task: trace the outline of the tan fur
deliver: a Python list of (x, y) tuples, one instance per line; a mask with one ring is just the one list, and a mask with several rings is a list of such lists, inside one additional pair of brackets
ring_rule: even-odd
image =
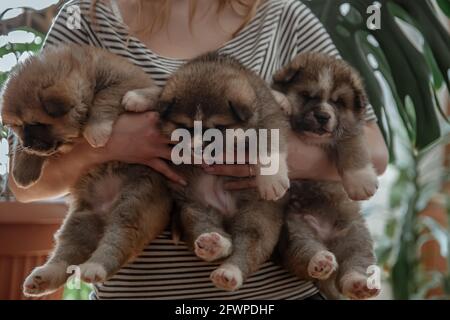
[[(147, 95), (148, 109), (157, 101), (160, 91), (143, 71), (121, 58), (101, 49), (85, 46), (70, 45), (58, 48), (47, 48), (39, 55), (31, 58), (22, 64), (12, 73), (4, 89), (2, 114), (4, 122), (11, 127), (18, 138), (13, 150), (13, 177), (19, 186), (28, 187), (37, 181), (48, 158), (71, 149), (74, 140), (83, 136), (96, 148), (107, 142), (114, 123), (118, 116), (131, 106), (122, 104), (122, 99), (128, 91), (138, 89), (139, 93)], [(24, 284), (24, 294), (32, 296), (48, 294), (63, 285), (68, 276), (67, 267), (71, 265), (80, 265), (82, 279), (89, 282), (101, 282), (110, 277), (131, 258), (141, 251), (143, 247), (164, 230), (168, 223), (171, 204), (163, 177), (146, 166), (110, 162), (95, 167), (81, 177), (71, 189), (71, 197), (69, 213), (56, 236), (56, 247), (45, 265), (36, 269), (29, 275)]]
[(342, 182), (297, 181), (292, 184), (285, 226), (280, 243), (280, 252), (282, 260), (289, 269), (301, 278), (320, 280), (321, 289), (333, 297), (342, 294), (353, 299), (363, 299), (376, 295), (378, 290), (369, 289), (362, 279), (367, 279), (367, 268), (375, 263), (372, 240), (357, 202), (351, 200), (363, 200), (373, 195), (377, 186), (377, 179), (370, 161), (369, 151), (365, 142), (363, 129), (364, 121), (363, 117), (367, 101), (362, 82), (357, 73), (345, 62), (320, 54), (311, 53), (300, 55), (290, 64), (278, 72), (274, 77), (274, 88), (285, 94), (291, 105), (288, 109), (292, 128), (307, 143), (318, 145), (324, 149), (335, 164), (342, 178)]
[[(278, 239), (282, 221), (282, 201), (273, 201), (261, 200), (257, 190), (248, 190), (232, 192), (224, 191), (223, 183), (230, 178), (207, 175), (200, 167), (183, 165), (179, 168), (188, 179), (189, 187), (181, 189), (175, 188), (175, 196), (180, 206), (179, 218), (184, 238), (201, 259), (210, 261), (218, 259), (224, 263), (211, 275), (212, 281), (220, 288), (227, 290), (237, 290), (245, 279), (254, 272), (270, 257)], [(198, 58), (179, 69), (167, 83), (161, 95), (160, 111), (164, 131), (169, 134), (184, 119), (191, 119), (189, 123), (181, 123), (183, 127), (192, 127), (193, 118), (199, 113), (203, 114), (202, 122), (211, 128), (238, 128), (247, 129), (251, 128), (280, 129), (280, 152), (286, 152), (286, 133), (288, 122), (266, 84), (259, 77), (230, 58), (210, 54)], [(283, 172), (283, 178), (287, 179), (287, 172)], [(284, 165), (287, 159), (280, 159)], [(276, 175), (272, 178), (276, 180), (280, 178)], [(231, 240), (232, 248), (228, 247)]]

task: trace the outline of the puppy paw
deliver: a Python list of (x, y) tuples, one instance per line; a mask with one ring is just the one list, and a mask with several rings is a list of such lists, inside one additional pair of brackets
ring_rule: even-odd
[(70, 274), (66, 274), (66, 264), (48, 264), (43, 266), (35, 268), (29, 276), (25, 280), (23, 286), (23, 292), (25, 296), (36, 297), (46, 295), (51, 293), (55, 291), (64, 284)]
[(344, 188), (348, 195), (351, 200), (360, 201), (368, 199), (373, 196), (376, 192), (378, 188), (378, 179), (376, 174), (372, 166), (367, 167), (362, 169), (349, 171), (345, 171), (342, 176), (342, 181)]
[(87, 262), (79, 266), (80, 267), (81, 279), (86, 282), (89, 283), (100, 283), (105, 281), (107, 277), (107, 272), (104, 267), (104, 266), (98, 263)]
[(338, 265), (335, 258), (334, 254), (328, 251), (324, 250), (318, 252), (313, 256), (308, 265), (308, 273), (311, 277), (316, 279), (323, 280), (328, 279), (331, 274), (337, 269)]
[(235, 291), (241, 287), (243, 283), (243, 276), (241, 270), (236, 266), (232, 264), (225, 264), (220, 267), (211, 273), (210, 277), (215, 286), (221, 289), (228, 291)]
[(232, 245), (230, 240), (215, 232), (201, 234), (198, 238), (197, 238), (194, 245), (195, 249), (195, 254), (200, 258), (208, 262), (212, 261), (229, 256), (231, 252)]
[(260, 195), (263, 200), (275, 201), (283, 197), (285, 193), (286, 193), (290, 186), (290, 182), (287, 174), (281, 174), (279, 173), (275, 175), (261, 175), (257, 176), (257, 184)]
[(84, 130), (83, 135), (90, 145), (95, 148), (102, 147), (106, 145), (111, 135), (113, 127), (113, 122), (103, 122), (97, 123), (88, 124)]
[(157, 102), (160, 90), (157, 86), (148, 88), (130, 91), (125, 94), (122, 100), (122, 104), (126, 111), (137, 112), (142, 112), (146, 111), (153, 110)]
[(368, 285), (368, 278), (366, 275), (356, 272), (349, 272), (343, 276), (341, 280), (342, 294), (346, 297), (350, 299), (356, 300), (360, 300), (372, 298), (376, 296), (380, 293), (380, 288), (374, 288), (370, 289)]

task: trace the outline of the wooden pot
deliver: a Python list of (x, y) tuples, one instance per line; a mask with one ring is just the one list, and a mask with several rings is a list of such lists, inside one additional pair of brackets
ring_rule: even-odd
[[(10, 202), (0, 202), (0, 300), (17, 300), (30, 299), (23, 296), (22, 291), (23, 282), (27, 275), (37, 266), (44, 264), (54, 245), (53, 236), (61, 224), (67, 211), (67, 206), (60, 202), (21, 203), (12, 201)], [(52, 294), (39, 299), (51, 300), (62, 299), (62, 289)]]

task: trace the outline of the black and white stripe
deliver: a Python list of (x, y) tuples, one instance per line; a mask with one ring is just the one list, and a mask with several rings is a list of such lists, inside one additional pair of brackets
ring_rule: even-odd
[(102, 285), (96, 287), (96, 297), (104, 299), (237, 299), (297, 299), (309, 296), (317, 292), (317, 290), (312, 283), (299, 281), (280, 267), (269, 262), (264, 264), (262, 268), (248, 280), (238, 292), (225, 292), (214, 287), (209, 279), (209, 275), (218, 266), (213, 264), (202, 261), (192, 254), (185, 245), (174, 246), (168, 232), (162, 235), (146, 248), (137, 259), (117, 273), (113, 278)]
[[(164, 233), (150, 244), (135, 261), (126, 266), (115, 276), (103, 284), (95, 287), (93, 299), (290, 299), (301, 299), (317, 293), (315, 286), (310, 282), (299, 280), (285, 271), (281, 267), (270, 262), (265, 263), (261, 269), (249, 279), (239, 291), (231, 293), (216, 289), (209, 279), (209, 274), (215, 269), (216, 265), (204, 262), (191, 253), (185, 245), (174, 245), (168, 233)], [(252, 20), (231, 40), (220, 47), (217, 51), (235, 58), (269, 82), (274, 72), (287, 63), (298, 53), (308, 51), (322, 52), (335, 56), (339, 54), (321, 23), (304, 4), (297, 0), (266, 0), (260, 6)], [(71, 42), (101, 47), (126, 58), (149, 74), (162, 87), (169, 76), (187, 60), (164, 57), (153, 52), (136, 38), (130, 35), (112, 1), (110, 6), (100, 3), (95, 10), (96, 25), (91, 22), (90, 0), (73, 0), (64, 5), (54, 22), (46, 40), (46, 44), (54, 45)], [(67, 24), (68, 16), (67, 8), (73, 5), (79, 6), (82, 14), (81, 29), (70, 29)], [(370, 107), (367, 116), (368, 121), (376, 119)]]

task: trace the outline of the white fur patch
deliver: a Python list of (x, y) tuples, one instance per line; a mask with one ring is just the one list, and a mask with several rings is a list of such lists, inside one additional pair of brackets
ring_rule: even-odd
[(97, 283), (106, 281), (107, 273), (105, 269), (102, 264), (97, 263), (93, 263), (87, 262), (81, 265), (80, 264), (81, 279), (86, 282), (91, 283)]
[(316, 253), (311, 259), (308, 265), (308, 273), (311, 277), (316, 279), (323, 280), (328, 279), (333, 272), (338, 269), (338, 265), (336, 259), (333, 253), (328, 251), (324, 250)]
[(224, 237), (215, 231), (210, 233), (203, 233), (196, 239), (195, 244), (195, 252), (198, 257), (208, 262), (220, 259), (229, 256), (231, 253), (232, 248), (232, 244), (230, 240)]
[(128, 91), (124, 96), (122, 100), (122, 104), (124, 107), (126, 111), (137, 112), (142, 112), (153, 109), (154, 101), (152, 100), (148, 100), (144, 95), (140, 95), (138, 91)]
[(194, 117), (194, 120), (197, 121), (202, 121), (204, 117), (202, 109), (200, 104), (199, 103), (196, 107), (196, 113)]
[(318, 80), (318, 87), (325, 91), (326, 92), (330, 92), (333, 86), (333, 73), (330, 69), (326, 68), (325, 68), (320, 72)]
[(258, 174), (256, 177), (257, 186), (262, 199), (271, 201), (275, 201), (283, 197), (285, 193), (286, 193), (290, 186), (290, 181), (288, 176), (287, 155), (283, 152), (279, 157), (279, 167), (278, 172), (274, 175), (264, 175)]
[(349, 171), (345, 171), (342, 176), (342, 181), (344, 188), (348, 195), (350, 199), (357, 201), (365, 200), (373, 196), (376, 192), (378, 188), (378, 179), (374, 169), (371, 164), (366, 167), (362, 169), (355, 170)]
[(232, 264), (225, 263), (216, 270), (212, 272), (210, 277), (213, 283), (220, 289), (231, 291), (235, 291), (241, 287), (243, 283), (243, 278), (242, 271), (236, 266)]

